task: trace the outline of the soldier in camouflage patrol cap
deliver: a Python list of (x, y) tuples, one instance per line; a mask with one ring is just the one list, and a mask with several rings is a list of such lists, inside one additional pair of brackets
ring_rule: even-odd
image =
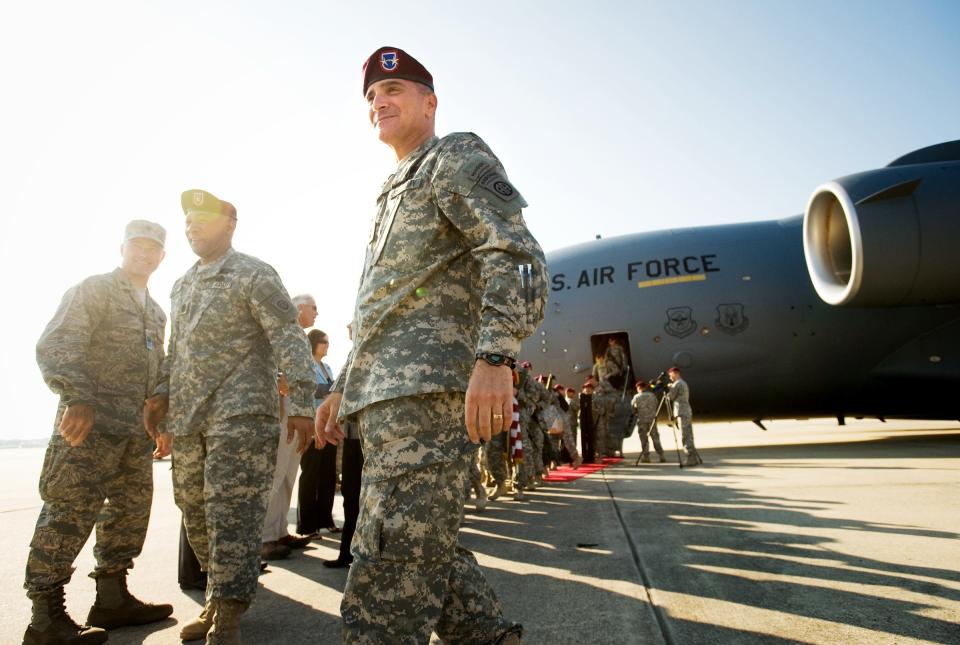
[[(36, 355), (44, 380), (61, 398), (40, 478), (40, 493), (44, 502), (31, 543), (24, 585), (33, 603), (33, 617), (24, 637), (24, 643), (104, 643), (105, 631), (77, 626), (64, 611), (64, 586), (73, 574), (73, 562), (96, 524), (96, 567), (91, 576), (97, 580), (97, 599), (88, 617), (88, 624), (106, 628), (157, 621), (171, 615), (172, 606), (143, 604), (127, 592), (125, 575), (143, 546), (152, 504), (152, 444), (142, 425), (143, 404), (159, 380), (166, 315), (147, 292), (147, 281), (164, 256), (165, 230), (157, 224), (136, 219), (128, 224), (121, 249), (122, 265), (111, 273), (93, 276), (68, 290), (37, 344)], [(169, 435), (155, 436), (157, 456), (169, 454)]]
[(545, 293), (543, 255), (520, 214), (525, 201), (507, 179), (498, 159), (477, 135), (462, 133), (435, 137), (436, 96), (432, 90), (432, 79), (414, 59), (399, 49), (386, 47), (374, 52), (364, 67), (364, 93), (378, 137), (395, 151), (399, 166), (382, 186), (353, 318), (354, 346), (331, 394), (317, 412), (318, 442), (339, 441), (343, 435), (336, 421), (350, 415), (359, 422), (365, 458), (360, 512), (351, 565), (341, 606), (344, 643), (428, 643), (434, 631), (446, 643), (519, 643), (520, 626), (505, 621), (498, 601), (471, 553), (458, 545), (457, 536), (468, 473), (476, 443), (509, 428), (513, 407), (511, 366), (523, 340), (542, 319)]
[(285, 373), (289, 388), (288, 442), (299, 434), (298, 449), (302, 454), (312, 433), (314, 375), (309, 344), (297, 321), (297, 311), (272, 266), (231, 248), (237, 209), (202, 190), (183, 192), (181, 203), (186, 216), (186, 236), (199, 261), (174, 284), (171, 299), (171, 337), (161, 381), (145, 412), (146, 427), (153, 427), (164, 417), (173, 436), (173, 473), (175, 501), (183, 513), (188, 539), (202, 567), (208, 574), (206, 604), (200, 617), (182, 628), (181, 637), (186, 640), (207, 637), (207, 643), (239, 643), (239, 620), (255, 593), (260, 561), (261, 535), (276, 462), (279, 409), (276, 381), (278, 364)]

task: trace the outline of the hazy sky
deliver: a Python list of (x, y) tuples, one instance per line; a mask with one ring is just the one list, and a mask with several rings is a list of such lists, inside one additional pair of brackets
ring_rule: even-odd
[(205, 188), (239, 207), (235, 247), (273, 264), (291, 293), (315, 293), (321, 310), (316, 324), (332, 336), (330, 363), (337, 369), (348, 351), (346, 335), (378, 188), (395, 163), (388, 148), (379, 143), (368, 121), (359, 72), (364, 59), (381, 44), (399, 46), (418, 58), (434, 75), (439, 102), (438, 133), (469, 130), (483, 137), (503, 161), (510, 178), (527, 200), (526, 221), (547, 251), (603, 235), (781, 217), (801, 212), (812, 189), (828, 179), (885, 164), (912, 149), (960, 137), (960, 1), (568, 2), (319, 2), (40, 2), (5, 2), (0, 10), (0, 181), (2, 185), (0, 261), (5, 307), (0, 345), (0, 390), (6, 414), (0, 438), (45, 437), (51, 429), (56, 400), (43, 384), (33, 356), (35, 343), (66, 289), (88, 275), (110, 271), (117, 265), (123, 225), (132, 218), (149, 218), (168, 227), (167, 257), (151, 281), (151, 293), (166, 310), (173, 281), (195, 261), (183, 235), (179, 195), (188, 188)]

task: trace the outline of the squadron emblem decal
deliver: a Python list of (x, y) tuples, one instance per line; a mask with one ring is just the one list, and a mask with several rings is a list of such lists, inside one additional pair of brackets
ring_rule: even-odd
[(718, 318), (714, 321), (715, 325), (718, 330), (730, 335), (735, 335), (740, 333), (746, 329), (749, 325), (749, 320), (744, 314), (744, 306), (740, 303), (725, 303), (717, 306)]
[(396, 71), (398, 67), (399, 59), (397, 52), (382, 52), (380, 56), (380, 65), (383, 71), (390, 72)]
[(681, 338), (688, 336), (695, 331), (698, 325), (696, 321), (692, 318), (692, 308), (688, 307), (673, 307), (666, 310), (667, 322), (664, 326), (665, 332), (674, 337)]

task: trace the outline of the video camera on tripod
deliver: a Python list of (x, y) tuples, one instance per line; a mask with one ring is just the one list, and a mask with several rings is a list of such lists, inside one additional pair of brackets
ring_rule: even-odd
[(651, 391), (659, 397), (660, 396), (664, 395), (669, 388), (670, 384), (670, 380), (665, 371), (662, 371), (656, 378), (649, 381), (648, 386)]

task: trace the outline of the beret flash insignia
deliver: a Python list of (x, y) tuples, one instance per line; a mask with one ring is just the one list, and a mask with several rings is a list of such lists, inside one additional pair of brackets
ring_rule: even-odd
[(382, 52), (380, 56), (380, 63), (381, 69), (387, 72), (392, 72), (397, 70), (399, 62), (399, 57), (396, 51), (389, 51), (387, 52)]

